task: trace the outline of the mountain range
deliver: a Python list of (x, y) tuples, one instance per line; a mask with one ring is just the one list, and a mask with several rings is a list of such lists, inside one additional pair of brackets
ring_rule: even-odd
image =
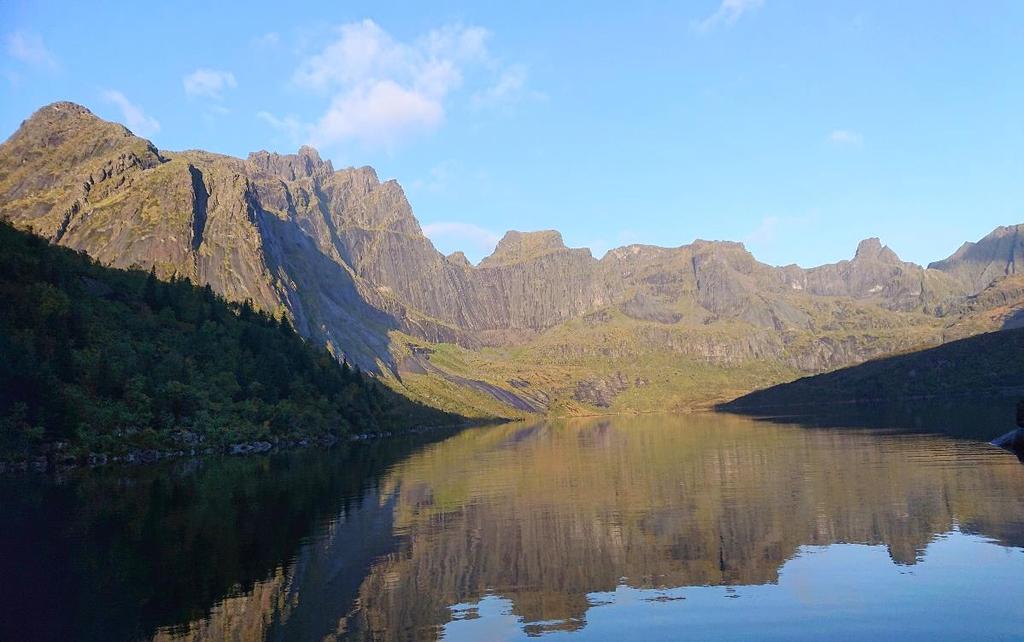
[(336, 169), (309, 146), (287, 156), (260, 150), (243, 159), (201, 151), (168, 152), (75, 104), (62, 101), (39, 109), (0, 147), (0, 218), (115, 267), (154, 268), (160, 278), (189, 278), (234, 301), (251, 300), (254, 306), (275, 315), (286, 314), (299, 333), (417, 400), (464, 415), (516, 417), (535, 412), (562, 414), (665, 410), (703, 406), (803, 376), (1024, 323), (1024, 224), (1001, 228), (927, 267), (905, 262), (877, 239), (862, 240), (851, 259), (808, 269), (759, 263), (740, 243), (698, 240), (675, 249), (636, 244), (614, 249), (598, 260), (588, 249), (566, 247), (558, 231), (507, 232), (491, 255), (473, 266), (461, 252), (445, 256), (425, 237), (398, 182), (380, 181), (372, 167)]

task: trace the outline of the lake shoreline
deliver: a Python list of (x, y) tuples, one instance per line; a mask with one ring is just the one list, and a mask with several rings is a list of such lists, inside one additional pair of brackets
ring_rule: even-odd
[(203, 447), (196, 443), (177, 449), (133, 449), (121, 454), (113, 454), (108, 452), (92, 453), (83, 456), (61, 455), (61, 449), (51, 445), (50, 452), (36, 455), (22, 460), (0, 460), (0, 475), (23, 473), (45, 474), (58, 473), (84, 468), (92, 469), (110, 466), (146, 466), (173, 460), (218, 456), (239, 457), (291, 450), (299, 450), (315, 447), (328, 448), (344, 443), (353, 443), (411, 436), (447, 429), (462, 429), (509, 422), (505, 419), (474, 419), (455, 423), (413, 427), (408, 429), (354, 434), (340, 437), (333, 435), (295, 439), (260, 440), (234, 443), (216, 447), (208, 446)]

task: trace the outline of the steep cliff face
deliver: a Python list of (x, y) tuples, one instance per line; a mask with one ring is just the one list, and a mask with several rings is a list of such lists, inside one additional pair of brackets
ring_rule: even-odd
[[(317, 180), (337, 177), (336, 199), (344, 199), (357, 220), (374, 204), (372, 170), (352, 170), (337, 174), (308, 147), (291, 157), (256, 153), (248, 161), (197, 151), (163, 154), (121, 126), (102, 121), (82, 107), (64, 102), (39, 109), (0, 149), (0, 216), (62, 244), (81, 250), (114, 267), (155, 267), (162, 277), (175, 275), (208, 284), (232, 301), (250, 299), (258, 306), (276, 314), (288, 310), (300, 331), (369, 369), (392, 367), (388, 331), (404, 328), (434, 339), (450, 338), (452, 331), (421, 320), (405, 306), (358, 278), (344, 260), (326, 219)], [(386, 200), (378, 209), (389, 210)]]
[[(1016, 289), (1005, 287), (973, 300), (998, 277), (1015, 274), (1024, 252), (1020, 227), (1002, 228), (927, 269), (901, 260), (877, 239), (863, 240), (852, 259), (809, 269), (761, 264), (739, 243), (701, 241), (675, 248), (635, 245), (611, 250), (599, 261), (586, 249), (567, 248), (558, 231), (508, 232), (491, 255), (474, 266), (460, 253), (445, 257), (425, 237), (399, 184), (380, 180), (371, 167), (336, 169), (309, 146), (287, 155), (261, 151), (240, 159), (199, 151), (163, 152), (119, 125), (103, 121), (76, 104), (58, 103), (39, 109), (0, 149), (0, 217), (117, 267), (155, 267), (162, 277), (176, 275), (205, 283), (232, 300), (250, 299), (262, 309), (291, 316), (298, 331), (364, 367), (398, 379), (410, 344), (455, 344), (463, 351), (446, 372), (433, 361), (418, 370), (446, 373), (445, 382), (472, 381), (475, 389), (542, 399), (572, 398), (579, 387), (605, 390), (600, 404), (614, 406), (612, 396), (647, 398), (633, 409), (656, 409), (666, 389), (690, 386), (684, 373), (703, 368), (736, 389), (847, 365), (896, 350), (905, 350), (992, 327), (998, 314), (1015, 314)], [(678, 366), (678, 378), (667, 377), (657, 395), (653, 370)], [(704, 384), (693, 398), (707, 399), (714, 392)], [(629, 376), (621, 375), (617, 362), (630, 362)]]
[(580, 315), (603, 303), (603, 294), (596, 271), (597, 263), (587, 249), (570, 249), (565, 246), (559, 233), (551, 231), (529, 233), (509, 232), (501, 241), (492, 255), (484, 259), (472, 274), (476, 295), (481, 302), (488, 301), (488, 316), (482, 329), (514, 328), (539, 331)]

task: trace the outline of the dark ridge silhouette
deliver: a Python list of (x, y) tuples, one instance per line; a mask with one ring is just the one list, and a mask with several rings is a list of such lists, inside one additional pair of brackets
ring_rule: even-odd
[[(753, 392), (718, 406), (720, 410), (757, 413), (765, 411), (868, 402), (895, 402), (918, 398), (969, 398), (1015, 394), (1024, 389), (1024, 329), (1013, 329), (974, 336), (925, 350), (878, 359), (832, 372), (805, 378)], [(1007, 408), (1012, 408), (1012, 402), (1006, 401)]]

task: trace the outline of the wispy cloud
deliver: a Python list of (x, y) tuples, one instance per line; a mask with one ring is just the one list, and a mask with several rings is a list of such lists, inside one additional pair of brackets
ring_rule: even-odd
[(40, 35), (32, 32), (18, 31), (6, 35), (6, 50), (8, 55), (26, 64), (50, 70), (55, 70), (59, 68), (59, 62), (56, 56), (48, 49)]
[(448, 253), (455, 251), (463, 251), (472, 259), (477, 260), (489, 254), (493, 251), (500, 239), (500, 235), (490, 230), (475, 224), (455, 221), (439, 221), (424, 225), (422, 231), (434, 244)]
[(14, 71), (10, 70), (3, 70), (2, 74), (12, 88), (17, 88), (21, 85), (22, 79), (21, 75)]
[(302, 62), (291, 77), (297, 87), (330, 96), (329, 109), (309, 128), (312, 144), (329, 146), (348, 141), (356, 141), (367, 146), (390, 147), (409, 136), (434, 130), (444, 122), (447, 104), (453, 93), (462, 88), (468, 75), (497, 75), (496, 90), (507, 95), (525, 83), (525, 71), (505, 68), (489, 54), (487, 43), (491, 33), (481, 27), (455, 24), (438, 28), (407, 42), (398, 41), (370, 19), (339, 26), (333, 41)]
[(528, 73), (526, 67), (522, 65), (511, 65), (501, 73), (496, 81), (488, 87), (473, 94), (471, 101), (472, 105), (476, 108), (497, 107), (510, 106), (526, 98), (538, 100), (546, 100), (547, 96), (541, 92), (528, 89), (527, 85)]
[(273, 48), (279, 45), (281, 40), (280, 35), (276, 32), (268, 32), (253, 39), (252, 42), (255, 46), (265, 48)]
[(771, 243), (775, 241), (778, 230), (783, 220), (777, 216), (771, 215), (763, 217), (758, 226), (748, 235), (742, 240), (746, 243), (761, 244)]
[(202, 97), (217, 100), (222, 100), (224, 90), (235, 88), (237, 84), (234, 74), (230, 72), (205, 68), (200, 68), (182, 78), (183, 85), (186, 95), (193, 97)]
[(717, 10), (710, 15), (693, 23), (697, 30), (706, 32), (720, 26), (728, 26), (733, 24), (745, 14), (754, 10), (758, 9), (764, 5), (764, 0), (721, 0)]
[(780, 245), (779, 241), (789, 238), (804, 237), (818, 233), (821, 219), (819, 211), (811, 211), (805, 214), (789, 215), (764, 215), (758, 225), (747, 235), (742, 240), (761, 261), (772, 257), (778, 252)]
[(158, 120), (146, 114), (141, 107), (131, 102), (122, 92), (115, 90), (105, 90), (102, 94), (103, 98), (119, 107), (126, 126), (135, 133), (142, 136), (150, 136), (160, 131), (160, 124)]
[(827, 138), (828, 142), (837, 145), (853, 145), (858, 146), (863, 143), (863, 138), (860, 133), (846, 129), (836, 129), (829, 133)]
[(430, 169), (426, 178), (418, 178), (411, 183), (411, 188), (415, 190), (425, 190), (434, 193), (440, 193), (446, 191), (453, 176), (459, 169), (455, 162), (448, 160), (435, 165)]
[(308, 136), (308, 126), (299, 119), (294, 116), (278, 116), (266, 111), (261, 111), (256, 114), (257, 118), (282, 134), (288, 144), (296, 147), (307, 141)]

